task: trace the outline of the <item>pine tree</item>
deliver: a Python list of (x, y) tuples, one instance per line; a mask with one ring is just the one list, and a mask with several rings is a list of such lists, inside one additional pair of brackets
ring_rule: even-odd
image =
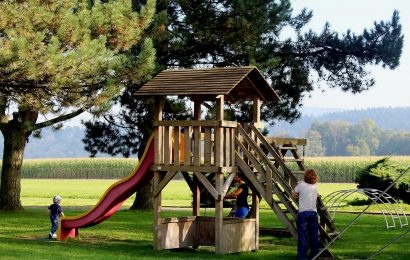
[[(312, 31), (302, 32), (307, 25), (313, 14), (305, 9), (294, 16), (289, 0), (272, 1), (262, 0), (176, 1), (158, 0), (157, 5), (157, 15), (151, 29), (157, 53), (157, 72), (169, 68), (213, 67), (256, 65), (270, 82), (282, 99), (279, 104), (265, 104), (262, 110), (262, 119), (272, 123), (276, 120), (286, 120), (292, 122), (300, 116), (299, 109), (304, 96), (309, 95), (317, 81), (323, 81), (332, 87), (355, 93), (359, 93), (373, 86), (375, 82), (366, 69), (366, 65), (379, 65), (392, 69), (398, 67), (403, 45), (403, 38), (398, 12), (394, 12), (391, 21), (375, 23), (373, 28), (357, 35), (349, 31), (341, 35), (331, 29), (329, 24), (325, 25), (322, 32), (318, 34)], [(120, 115), (112, 115), (108, 121), (100, 121), (87, 124), (86, 147), (93, 153), (108, 151), (101, 141), (106, 130), (111, 134), (111, 140), (116, 143), (124, 143), (123, 149), (128, 157), (128, 147), (144, 147), (144, 140), (148, 139), (147, 123), (152, 121), (148, 112), (144, 120), (134, 112), (141, 109), (148, 110), (149, 101), (138, 100), (130, 95), (140, 86), (132, 85), (119, 101), (123, 109)], [(230, 107), (232, 119), (248, 121), (251, 116), (250, 105), (240, 103)], [(292, 29), (295, 36), (286, 38), (282, 35), (285, 28)], [(138, 134), (139, 138), (129, 138)], [(169, 111), (171, 116), (176, 111)], [(120, 151), (118, 145), (115, 150)]]
[[(24, 149), (31, 135), (48, 126), (60, 127), (62, 122), (86, 111), (99, 114), (109, 109), (111, 99), (119, 95), (126, 85), (146, 80), (154, 66), (155, 54), (151, 40), (143, 35), (155, 13), (155, 0), (149, 0), (137, 11), (133, 10), (132, 2), (125, 0), (107, 1), (65, 0), (53, 1), (33, 0), (19, 1), (8, 0), (0, 2), (0, 110), (1, 114), (0, 129), (4, 137), (4, 147), (0, 193), (0, 209), (13, 210), (22, 208), (20, 200), (20, 183)], [(46, 120), (39, 120), (39, 115), (45, 115)]]

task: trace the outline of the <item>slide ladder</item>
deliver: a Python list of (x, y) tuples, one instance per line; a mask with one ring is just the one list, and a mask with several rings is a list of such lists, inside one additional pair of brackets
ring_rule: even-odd
[[(298, 210), (298, 200), (291, 197), (292, 189), (297, 185), (297, 179), (288, 164), (295, 161), (298, 165), (297, 173), (305, 171), (303, 161), (298, 155), (296, 146), (281, 147), (281, 150), (275, 145), (271, 145), (257, 128), (252, 124), (248, 126), (246, 130), (238, 123), (238, 132), (235, 141), (237, 147), (235, 157), (239, 168), (250, 182), (250, 184), (265, 200), (293, 237), (297, 238), (296, 222)], [(318, 195), (317, 208), (319, 219), (320, 244), (323, 247), (331, 240), (332, 236), (336, 234), (333, 222), (329, 214), (320, 197)], [(289, 149), (293, 156), (293, 160), (287, 159), (285, 161), (284, 156)], [(327, 249), (322, 256), (333, 256)]]

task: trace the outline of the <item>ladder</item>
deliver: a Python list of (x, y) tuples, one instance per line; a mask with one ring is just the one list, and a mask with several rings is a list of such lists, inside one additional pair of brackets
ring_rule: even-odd
[[(298, 164), (297, 172), (304, 172), (304, 167), (303, 160), (298, 155), (296, 146), (288, 146), (278, 149), (278, 146), (272, 146), (257, 128), (252, 124), (245, 130), (239, 123), (237, 127), (238, 130), (235, 139), (235, 157), (238, 167), (249, 181), (249, 185), (260, 194), (262, 198), (266, 201), (293, 237), (297, 238), (296, 220), (298, 211), (298, 200), (291, 196), (293, 188), (297, 185), (297, 179), (293, 171), (289, 168), (288, 163), (295, 162)], [(329, 214), (320, 197), (318, 195), (317, 206), (317, 210), (319, 217), (320, 244), (323, 247), (331, 240), (332, 236), (336, 234), (333, 222)], [(285, 160), (283, 156), (290, 150), (294, 158)], [(333, 256), (327, 249), (322, 256)]]

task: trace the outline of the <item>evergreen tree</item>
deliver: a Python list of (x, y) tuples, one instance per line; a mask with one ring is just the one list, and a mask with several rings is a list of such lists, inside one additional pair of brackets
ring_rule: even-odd
[[(97, 114), (104, 112), (109, 108), (111, 99), (119, 94), (125, 85), (142, 81), (153, 70), (155, 53), (150, 39), (145, 38), (143, 34), (155, 13), (155, 0), (149, 0), (138, 12), (133, 9), (130, 0), (105, 1), (67, 0), (51, 1), (33, 0), (19, 1), (7, 0), (0, 2), (0, 108), (1, 115), (0, 129), (4, 137), (4, 147), (0, 193), (0, 209), (14, 210), (23, 208), (20, 201), (20, 190), (21, 168), (25, 146), (31, 135), (48, 126), (60, 127), (62, 122), (87, 111)], [(40, 114), (46, 115), (46, 120), (38, 120)]]
[[(300, 116), (298, 109), (304, 96), (309, 94), (318, 80), (327, 82), (329, 86), (356, 93), (363, 91), (374, 85), (374, 80), (366, 69), (366, 65), (379, 65), (393, 69), (398, 66), (403, 44), (398, 12), (394, 12), (391, 21), (375, 23), (373, 28), (357, 35), (349, 31), (342, 35), (332, 31), (329, 24), (325, 25), (322, 32), (318, 34), (312, 31), (301, 32), (313, 15), (305, 9), (294, 16), (289, 0), (259, 0), (255, 1), (241, 0), (208, 0), (200, 1), (158, 0), (157, 5), (157, 15), (151, 31), (158, 53), (157, 72), (169, 68), (213, 67), (256, 65), (272, 85), (282, 99), (279, 104), (264, 104), (262, 111), (263, 119), (272, 123), (276, 120), (287, 120), (291, 122)], [(87, 149), (92, 150), (94, 155), (97, 151), (105, 152), (106, 148), (102, 141), (104, 130), (112, 134), (112, 143), (120, 143), (125, 138), (124, 146), (114, 149), (127, 151), (131, 147), (143, 147), (148, 136), (147, 123), (152, 121), (148, 112), (145, 119), (141, 121), (135, 112), (142, 106), (146, 109), (147, 101), (138, 101), (134, 98), (129, 98), (139, 86), (130, 86), (125, 98), (119, 102), (123, 108), (120, 115), (112, 115), (107, 121), (89, 122), (85, 141)], [(252, 116), (249, 104), (240, 103), (230, 107), (232, 119), (247, 120)], [(283, 33), (285, 28), (293, 29), (295, 37), (284, 38)], [(145, 133), (139, 138), (131, 138), (138, 133)]]

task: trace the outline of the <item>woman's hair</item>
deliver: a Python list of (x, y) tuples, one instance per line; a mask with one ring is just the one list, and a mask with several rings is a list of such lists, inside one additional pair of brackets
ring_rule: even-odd
[(305, 169), (304, 176), (304, 181), (309, 184), (315, 184), (317, 181), (318, 177), (316, 171), (313, 169), (307, 169), (306, 171)]

